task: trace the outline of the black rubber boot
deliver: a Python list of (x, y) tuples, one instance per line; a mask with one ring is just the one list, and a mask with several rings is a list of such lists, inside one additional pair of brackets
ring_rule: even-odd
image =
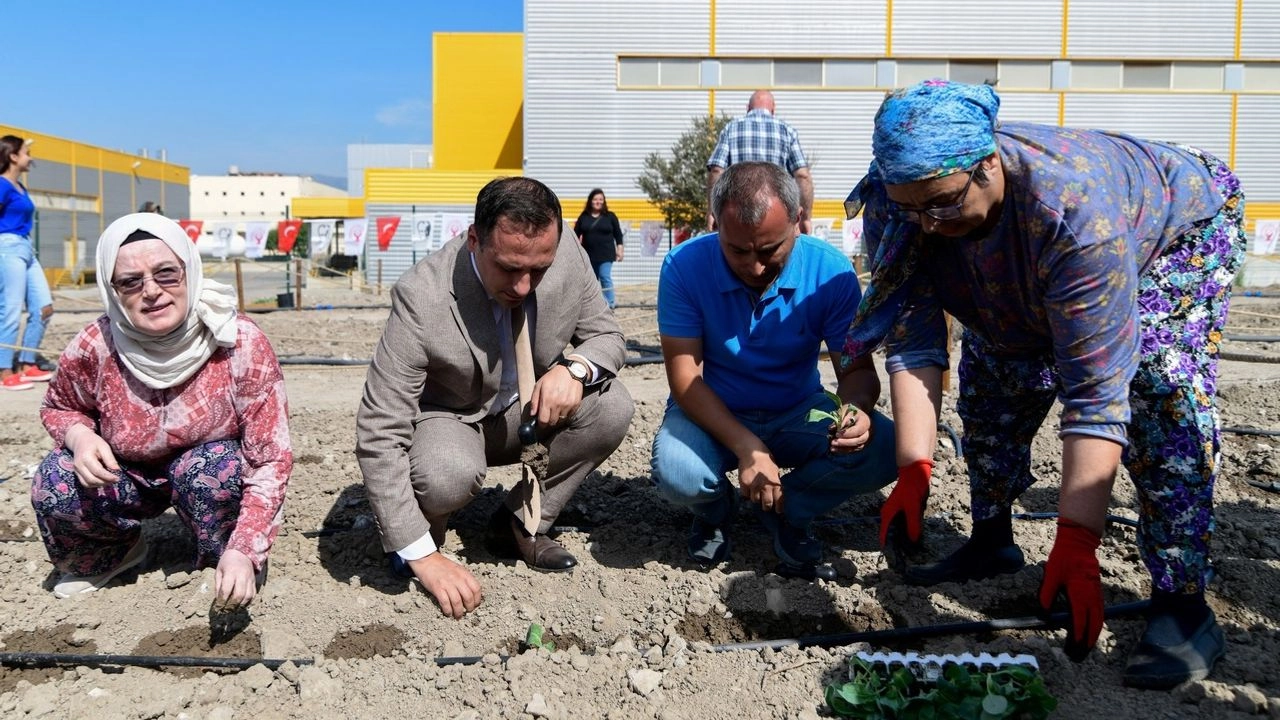
[(907, 568), (905, 580), (910, 584), (920, 586), (929, 586), (945, 582), (963, 582), (993, 577), (997, 575), (1016, 572), (1025, 565), (1024, 555), (1019, 547), (1013, 542), (1011, 510), (1005, 510), (995, 517), (975, 522), (972, 537), (951, 555), (934, 564)]
[(1151, 606), (1147, 614), (1147, 625), (1137, 645), (1129, 657), (1123, 680), (1126, 686), (1150, 689), (1166, 690), (1188, 681), (1202, 679), (1208, 676), (1217, 660), (1225, 653), (1225, 638), (1213, 612), (1204, 601), (1203, 593), (1181, 594), (1153, 591)]

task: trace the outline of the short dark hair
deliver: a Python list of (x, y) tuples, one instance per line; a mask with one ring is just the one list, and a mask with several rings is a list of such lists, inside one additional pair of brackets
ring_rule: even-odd
[(801, 206), (800, 190), (794, 178), (780, 166), (766, 162), (744, 162), (730, 165), (723, 173), (713, 187), (710, 200), (712, 214), (719, 225), (724, 205), (735, 204), (738, 221), (749, 226), (756, 226), (762, 221), (768, 209), (770, 199), (776, 197), (782, 203), (790, 222), (797, 222), (800, 216)]
[(27, 144), (27, 140), (13, 135), (5, 135), (0, 138), (0, 173), (8, 172), (11, 162), (10, 156), (19, 153), (23, 147)]
[(984, 163), (986, 159), (985, 157), (974, 169), (972, 173), (974, 181), (980, 187), (984, 188), (988, 186), (990, 181), (990, 177), (985, 168)]
[(526, 177), (501, 177), (488, 182), (480, 191), (477, 197), (474, 222), (481, 247), (486, 245), (493, 229), (501, 218), (515, 225), (521, 233), (532, 234), (554, 223), (558, 236), (563, 230), (562, 210), (559, 199), (551, 189), (539, 181)]

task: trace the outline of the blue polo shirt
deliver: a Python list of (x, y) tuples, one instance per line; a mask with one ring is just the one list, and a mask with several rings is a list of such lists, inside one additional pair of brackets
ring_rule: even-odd
[(790, 409), (822, 387), (817, 363), (823, 340), (829, 350), (839, 352), (862, 293), (850, 261), (829, 243), (801, 234), (778, 279), (759, 298), (734, 275), (724, 257), (716, 233), (682, 243), (665, 256), (660, 276), (658, 295), (658, 326), (662, 336), (702, 339), (704, 380), (732, 412)]

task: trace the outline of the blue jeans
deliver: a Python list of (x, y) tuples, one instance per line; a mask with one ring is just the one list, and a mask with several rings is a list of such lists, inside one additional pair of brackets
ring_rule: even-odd
[(614, 289), (614, 285), (611, 274), (612, 262), (604, 262), (592, 266), (601, 286), (603, 295), (609, 308), (614, 308), (616, 305), (616, 301)]
[(36, 351), (44, 335), (45, 323), (40, 314), (41, 309), (52, 304), (52, 296), (41, 265), (35, 257), (31, 243), (27, 238), (13, 234), (0, 234), (0, 369), (12, 369), (15, 352), (11, 346), (18, 344), (18, 329), (24, 305), (28, 314), (25, 330), (20, 344), (30, 350), (22, 350), (18, 357), (21, 363), (34, 364)]
[[(830, 400), (820, 391), (792, 408), (782, 411), (735, 412), (735, 417), (766, 444), (779, 468), (793, 468), (781, 477), (785, 501), (783, 517), (793, 526), (806, 529), (814, 518), (837, 507), (855, 494), (872, 492), (897, 479), (893, 422), (879, 413), (873, 413), (871, 442), (860, 452), (835, 455), (829, 452), (828, 421), (808, 422), (807, 415), (811, 408), (834, 409)], [(735, 455), (689, 418), (677, 405), (670, 403), (652, 446), (651, 474), (660, 494), (671, 502), (687, 509), (709, 524), (721, 524), (732, 506), (728, 493), (737, 492), (725, 475), (739, 466)]]

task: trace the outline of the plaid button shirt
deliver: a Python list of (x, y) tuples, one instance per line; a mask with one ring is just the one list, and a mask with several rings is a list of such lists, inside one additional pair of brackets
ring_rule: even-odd
[(793, 175), (797, 170), (809, 166), (800, 145), (797, 132), (787, 123), (776, 118), (766, 109), (756, 108), (743, 117), (732, 120), (724, 129), (712, 154), (707, 163), (708, 168), (717, 167), (726, 168), (735, 163), (756, 161), (773, 163), (784, 168)]

